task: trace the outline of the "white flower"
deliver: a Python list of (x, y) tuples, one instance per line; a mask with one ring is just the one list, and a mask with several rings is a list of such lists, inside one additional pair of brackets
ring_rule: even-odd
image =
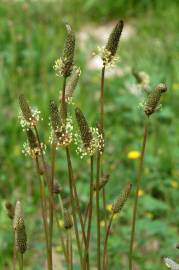
[(77, 147), (76, 151), (78, 155), (79, 154), (81, 159), (85, 157), (86, 156), (92, 156), (98, 151), (100, 151), (100, 154), (102, 154), (102, 150), (104, 147), (104, 140), (102, 134), (100, 134), (98, 128), (92, 128), (91, 126), (90, 130), (92, 134), (92, 139), (89, 146), (87, 147), (85, 147), (80, 135), (75, 133), (74, 142), (75, 143)]
[(73, 128), (72, 119), (73, 118), (69, 117), (66, 119), (66, 123), (61, 125), (57, 130), (53, 130), (53, 129), (50, 123), (51, 131), (51, 133), (49, 138), (49, 142), (52, 144), (54, 142), (56, 143), (57, 147), (57, 148), (61, 146), (65, 147), (69, 145), (73, 140)]
[(44, 120), (40, 117), (41, 112), (37, 109), (32, 109), (31, 111), (32, 117), (27, 121), (24, 117), (21, 111), (19, 113), (18, 117), (20, 121), (20, 125), (22, 126), (23, 130), (25, 130), (29, 128), (32, 128), (37, 125), (37, 124), (40, 120)]

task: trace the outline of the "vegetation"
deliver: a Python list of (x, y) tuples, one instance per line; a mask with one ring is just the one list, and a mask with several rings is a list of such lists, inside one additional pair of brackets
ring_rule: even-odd
[[(131, 27), (132, 35), (121, 40), (119, 51), (120, 61), (113, 70), (117, 70), (111, 78), (108, 72), (105, 81), (105, 150), (104, 155), (105, 165), (104, 173), (111, 175), (105, 187), (106, 192), (107, 212), (102, 209), (102, 198), (100, 202), (101, 210), (100, 228), (103, 240), (104, 234), (105, 218), (109, 219), (112, 213), (111, 204), (127, 183), (131, 182), (133, 186), (131, 195), (125, 208), (121, 211), (120, 216), (115, 216), (108, 241), (108, 259), (109, 269), (128, 268), (128, 258), (132, 216), (134, 201), (136, 182), (137, 163), (140, 158), (141, 144), (145, 117), (138, 105), (146, 98), (146, 91), (141, 90), (139, 71), (145, 72), (150, 76), (149, 92), (160, 82), (165, 82), (168, 87), (168, 93), (162, 97), (162, 108), (151, 117), (149, 128), (149, 138), (146, 148), (145, 164), (139, 193), (138, 217), (136, 233), (136, 250), (133, 257), (134, 269), (166, 269), (161, 263), (161, 256), (169, 256), (177, 260), (178, 251), (174, 248), (176, 244), (178, 235), (178, 216), (177, 203), (179, 198), (178, 191), (178, 180), (179, 170), (177, 161), (179, 157), (178, 142), (178, 112), (179, 70), (178, 57), (179, 39), (177, 35), (178, 17), (179, 6), (176, 1), (152, 1), (141, 1), (136, 6), (132, 1), (122, 2), (119, 7), (107, 0), (101, 9), (96, 1), (88, 1), (84, 4), (79, 1), (68, 1), (64, 6), (57, 1), (1, 1), (0, 6), (0, 26), (1, 30), (0, 41), (0, 93), (2, 102), (0, 144), (1, 151), (0, 156), (1, 165), (0, 182), (1, 197), (0, 226), (1, 230), (0, 241), (0, 268), (5, 269), (12, 268), (13, 246), (13, 231), (5, 209), (5, 202), (9, 201), (15, 206), (16, 201), (20, 200), (23, 206), (28, 242), (24, 263), (25, 269), (43, 269), (46, 256), (43, 226), (40, 213), (39, 184), (36, 172), (30, 159), (23, 156), (21, 149), (25, 136), (22, 132), (17, 115), (19, 110), (18, 97), (22, 92), (32, 104), (37, 104), (43, 118), (40, 124), (40, 137), (42, 141), (47, 142), (49, 137), (48, 119), (49, 111), (48, 105), (50, 100), (57, 100), (61, 85), (59, 79), (55, 76), (53, 68), (55, 60), (62, 55), (65, 36), (64, 22), (68, 21), (76, 32), (81, 31), (83, 23), (100, 26), (110, 19), (118, 19), (117, 8), (121, 17), (125, 17), (125, 27)], [(89, 123), (98, 123), (98, 106), (100, 87), (100, 71), (88, 67), (89, 53), (96, 50), (99, 41), (89, 37), (88, 47), (84, 51), (77, 36), (77, 50), (75, 56), (75, 64), (81, 67), (82, 72), (75, 94), (75, 103), (85, 115)], [(71, 150), (71, 157), (82, 213), (89, 200), (89, 180), (90, 174), (88, 158), (81, 161), (73, 146)], [(61, 198), (69, 198), (67, 170), (65, 159), (65, 152), (61, 151), (56, 157), (56, 168), (55, 180), (60, 180)], [(60, 240), (58, 230), (54, 221), (53, 251), (57, 261), (65, 265), (64, 261), (61, 255), (63, 247)], [(93, 219), (91, 227), (92, 246), (90, 256), (91, 261), (96, 260), (96, 223)], [(78, 269), (78, 261), (75, 261), (74, 269)], [(59, 216), (58, 223), (63, 222)], [(49, 148), (45, 151), (48, 156)], [(69, 234), (68, 243), (71, 239)]]

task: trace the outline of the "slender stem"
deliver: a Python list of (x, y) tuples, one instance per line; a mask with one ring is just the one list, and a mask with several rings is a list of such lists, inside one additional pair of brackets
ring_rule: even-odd
[(51, 173), (50, 186), (50, 190), (52, 201), (49, 198), (49, 252), (51, 257), (52, 265), (52, 270), (53, 268), (52, 252), (52, 248), (53, 230), (53, 225), (54, 209), (53, 205), (54, 197), (53, 186), (54, 188), (54, 177), (55, 167), (56, 149), (56, 145), (54, 142), (52, 145), (52, 152), (51, 157), (52, 155), (51, 162)]
[[(104, 227), (105, 233), (106, 235), (107, 229), (107, 220), (106, 205), (106, 194), (105, 187), (103, 187), (102, 190), (102, 199), (103, 203), (104, 217), (104, 221), (105, 225)], [(103, 155), (101, 158), (101, 164), (102, 162), (101, 167), (101, 177), (103, 177)], [(107, 268), (108, 260), (108, 254), (106, 250), (106, 256), (105, 258), (106, 262), (106, 266)]]
[(15, 234), (14, 232), (14, 237), (13, 250), (13, 270), (16, 270), (16, 255), (17, 257), (16, 251), (16, 247), (15, 238)]
[[(99, 185), (101, 169), (101, 156), (99, 152), (97, 154), (97, 163), (96, 188), (96, 206), (97, 224), (97, 260), (98, 270), (101, 270), (100, 246), (101, 242), (100, 221), (100, 214), (99, 195)], [(104, 63), (101, 73), (101, 78), (100, 97), (100, 113), (99, 124), (101, 132), (103, 135), (104, 137), (104, 87), (105, 69), (105, 65)]]
[(63, 252), (66, 260), (67, 265), (68, 264), (68, 260), (67, 251), (65, 246), (65, 242), (62, 234), (62, 228), (60, 226), (57, 214), (55, 216), (58, 229), (59, 229), (60, 238)]
[(45, 200), (46, 202), (45, 193), (45, 188), (44, 181), (42, 175), (39, 174), (39, 165), (38, 158), (36, 158), (36, 166), (37, 172), (39, 176), (40, 184), (40, 198), (41, 206), (42, 216), (44, 228), (46, 244), (47, 255), (48, 261), (48, 269), (51, 269), (50, 266), (49, 249), (49, 245), (48, 232), (47, 215), (45, 206), (46, 206)]
[(105, 212), (104, 213), (105, 228), (105, 233), (107, 229), (107, 221), (106, 206), (106, 196), (105, 187), (102, 188), (103, 203), (103, 208)]
[[(48, 169), (45, 162), (45, 158), (44, 157), (42, 147), (41, 149), (40, 139), (37, 128), (35, 126), (35, 130), (38, 142), (41, 152), (42, 162), (43, 164), (44, 176), (48, 185), (49, 193), (49, 198), (50, 214), (52, 216), (53, 207), (55, 210), (55, 214), (56, 222), (60, 232), (61, 232), (61, 229), (58, 220), (58, 218), (54, 204), (53, 192), (52, 191), (54, 179), (55, 161), (56, 153), (55, 148), (56, 150), (56, 146), (55, 143), (52, 147), (52, 168), (51, 178), (49, 179)], [(60, 236), (63, 252), (67, 262), (68, 262), (68, 258), (67, 253), (65, 246), (64, 240), (62, 235), (60, 233)], [(50, 256), (51, 262), (51, 267), (52, 265), (52, 256)], [(51, 223), (52, 225), (49, 224), (49, 226), (53, 226), (53, 223)], [(47, 249), (50, 251), (50, 248)], [(50, 267), (49, 269), (51, 269)], [(45, 208), (46, 210), (46, 207)], [(50, 233), (50, 230), (49, 231)]]
[(89, 263), (89, 248), (91, 232), (92, 213), (93, 207), (93, 162), (94, 164), (93, 160), (94, 160), (93, 156), (91, 156), (90, 163), (90, 176), (91, 174), (90, 181), (90, 198), (87, 212), (87, 216), (89, 214), (88, 220), (87, 235), (87, 243), (85, 253), (85, 258), (87, 265), (88, 270), (90, 266)]
[(100, 249), (101, 240), (100, 229), (100, 212), (99, 195), (99, 185), (100, 173), (101, 157), (99, 151), (97, 154), (97, 167), (96, 184), (96, 208), (97, 224), (97, 260), (98, 270), (101, 270), (101, 266)]
[(54, 203), (52, 196), (50, 183), (51, 181), (50, 173), (49, 175), (47, 164), (46, 164), (44, 155), (43, 150), (41, 146), (40, 138), (38, 130), (36, 126), (34, 128), (38, 143), (38, 145), (40, 149), (41, 158), (43, 166), (43, 175), (46, 181), (48, 187), (49, 195), (49, 205), (51, 204), (55, 204)]
[(129, 270), (132, 270), (132, 266), (133, 250), (134, 242), (135, 238), (136, 220), (137, 215), (138, 199), (138, 195), (140, 187), (141, 179), (143, 171), (144, 159), (146, 145), (148, 132), (148, 118), (145, 124), (142, 147), (141, 152), (141, 157), (139, 163), (138, 171), (137, 176), (136, 188), (134, 205), (133, 212), (132, 224), (131, 235), (130, 245), (129, 256)]
[(90, 201), (87, 203), (87, 206), (85, 210), (84, 221), (84, 226), (86, 227), (87, 222), (89, 213)]
[(48, 268), (50, 270), (52, 270), (52, 266), (51, 255), (49, 251), (49, 244), (48, 229), (48, 225), (47, 220), (46, 211), (44, 203), (45, 199), (45, 189), (44, 180), (42, 176), (40, 176), (40, 186), (41, 202), (42, 214), (44, 226), (45, 235), (46, 243), (47, 254)]
[(68, 229), (66, 232), (66, 247), (68, 260), (68, 264), (67, 267), (68, 265), (68, 270), (72, 270), (70, 268), (70, 257), (69, 244), (69, 238)]
[(73, 252), (72, 243), (72, 239), (71, 230), (69, 231), (70, 245), (70, 260), (71, 270), (73, 270)]
[(23, 270), (23, 254), (21, 253), (19, 253), (19, 270)]
[(103, 261), (103, 270), (106, 270), (107, 268), (107, 255), (108, 239), (109, 235), (112, 223), (112, 222), (114, 215), (113, 213), (110, 218), (109, 223), (107, 227), (107, 229), (105, 235), (104, 246)]
[(67, 243), (68, 257), (68, 266), (69, 270), (72, 270), (73, 268), (72, 253), (72, 243), (71, 234), (71, 230), (69, 230), (71, 229), (67, 230)]
[(90, 171), (91, 176), (90, 183), (90, 195), (89, 210), (88, 228), (87, 231), (87, 250), (89, 247), (89, 245), (91, 233), (91, 226), (92, 218), (93, 202), (93, 155), (91, 158), (91, 162), (90, 162), (91, 164), (90, 169), (91, 173)]
[(101, 77), (101, 81), (100, 96), (100, 124), (101, 130), (103, 133), (104, 135), (104, 85), (105, 69), (105, 64), (102, 69)]
[(66, 155), (68, 167), (69, 181), (70, 191), (70, 195), (72, 211), (73, 219), (74, 223), (74, 227), (75, 231), (77, 244), (78, 250), (78, 251), (80, 258), (81, 269), (85, 269), (83, 267), (83, 263), (82, 250), (79, 235), (77, 223), (76, 210), (74, 199), (73, 182), (73, 177), (71, 168), (71, 166), (72, 168), (70, 155), (68, 147), (66, 147)]
[(77, 213), (79, 218), (82, 231), (82, 244), (84, 241), (85, 247), (85, 251), (87, 248), (87, 241), (85, 233), (85, 228), (82, 216), (80, 210), (80, 204), (78, 196), (75, 182), (73, 172), (72, 164), (70, 156), (70, 151), (68, 147), (69, 155), (69, 165), (71, 173), (72, 179), (72, 183), (74, 195), (74, 201), (76, 205), (76, 207)]

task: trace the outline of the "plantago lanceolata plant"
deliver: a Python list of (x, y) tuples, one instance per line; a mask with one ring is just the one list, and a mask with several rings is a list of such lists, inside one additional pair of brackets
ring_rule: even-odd
[[(60, 59), (56, 61), (54, 67), (56, 74), (62, 81), (62, 89), (60, 92), (60, 97), (49, 101), (50, 135), (50, 156), (46, 152), (46, 147), (39, 134), (40, 122), (40, 111), (31, 107), (27, 99), (24, 95), (19, 95), (19, 103), (21, 111), (20, 116), (20, 122), (26, 135), (27, 141), (24, 145), (23, 153), (29, 155), (34, 163), (39, 181), (40, 192), (39, 193), (44, 234), (45, 238), (47, 265), (47, 270), (53, 270), (53, 261), (52, 254), (54, 243), (54, 232), (55, 228), (54, 219), (59, 230), (61, 245), (67, 267), (70, 270), (74, 269), (74, 264), (78, 264), (78, 269), (87, 270), (97, 267), (98, 270), (108, 270), (108, 241), (112, 223), (117, 214), (121, 211), (130, 194), (131, 188), (131, 184), (127, 184), (122, 192), (113, 204), (109, 218), (106, 211), (106, 193), (105, 188), (108, 184), (109, 175), (105, 173), (107, 160), (104, 160), (105, 121), (104, 92), (105, 72), (106, 68), (110, 68), (118, 58), (116, 55), (123, 28), (123, 21), (119, 21), (112, 31), (108, 39), (106, 46), (100, 50), (101, 59), (102, 63), (100, 85), (99, 114), (97, 127), (91, 127), (88, 123), (82, 111), (74, 105), (73, 95), (81, 73), (80, 68), (76, 67), (74, 58), (75, 48), (75, 35), (70, 26), (66, 26), (67, 33), (63, 53)], [(159, 84), (156, 88), (149, 96), (144, 106), (144, 112), (146, 115), (146, 122), (144, 130), (144, 135), (138, 172), (136, 186), (132, 225), (129, 260), (129, 270), (132, 270), (132, 261), (138, 200), (138, 196), (143, 168), (145, 150), (148, 132), (148, 125), (149, 117), (157, 110), (161, 96), (166, 90), (165, 84)], [(26, 234), (20, 201), (16, 203), (15, 212), (12, 204), (6, 204), (8, 215), (14, 222), (15, 241), (18, 252), (21, 256), (19, 261), (21, 269), (23, 269), (23, 255), (26, 250)], [(74, 145), (82, 163), (85, 158), (89, 160), (89, 168), (88, 172), (89, 184), (89, 194), (86, 206), (82, 206), (81, 197), (77, 188), (76, 181), (77, 181), (71, 151), (73, 145)], [(63, 187), (56, 177), (56, 166), (60, 170), (58, 154), (64, 151), (68, 181), (66, 192), (68, 193), (68, 203), (65, 202), (64, 196), (62, 191)], [(94, 238), (92, 227), (95, 216), (96, 226), (96, 261), (92, 261), (90, 255), (91, 250), (94, 246)], [(100, 224), (103, 212), (105, 221), (104, 234), (101, 233)], [(60, 225), (59, 219), (63, 221), (63, 226)], [(72, 117), (74, 112), (76, 120)], [(102, 201), (103, 205), (99, 205)]]
[(145, 151), (148, 133), (149, 122), (149, 118), (156, 110), (160, 100), (161, 94), (167, 91), (167, 88), (165, 84), (159, 84), (155, 89), (154, 91), (150, 93), (146, 102), (144, 106), (144, 111), (147, 117), (144, 128), (143, 143), (142, 142), (141, 154), (137, 175), (136, 189), (134, 205), (133, 212), (132, 226), (131, 235), (130, 245), (129, 258), (129, 270), (132, 270), (133, 247), (135, 238), (136, 221), (138, 202), (139, 192), (141, 181), (143, 171), (144, 161)]

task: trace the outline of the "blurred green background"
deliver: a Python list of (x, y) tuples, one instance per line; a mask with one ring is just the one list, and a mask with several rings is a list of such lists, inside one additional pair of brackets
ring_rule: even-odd
[[(174, 259), (179, 259), (179, 252), (175, 249), (175, 245), (179, 240), (178, 236), (179, 224), (179, 210), (178, 206), (179, 198), (179, 108), (178, 104), (179, 94), (179, 2), (175, 0), (171, 1), (165, 0), (118, 0), (114, 1), (108, 0), (99, 1), (95, 0), (48, 0), (26, 1), (0, 0), (0, 102), (1, 106), (0, 121), (0, 261), (0, 269), (12, 269), (12, 248), (13, 238), (11, 223), (6, 214), (4, 204), (7, 199), (13, 203), (18, 199), (23, 202), (28, 234), (28, 251), (25, 257), (26, 269), (37, 270), (44, 269), (44, 247), (40, 215), (38, 181), (30, 159), (24, 157), (20, 150), (25, 138), (18, 121), (18, 95), (23, 92), (33, 105), (38, 107), (41, 111), (44, 120), (40, 123), (40, 133), (45, 142), (48, 143), (49, 132), (48, 119), (48, 103), (51, 98), (58, 99), (61, 82), (55, 75), (53, 68), (54, 61), (61, 56), (65, 37), (65, 30), (64, 23), (68, 22), (72, 25), (77, 37), (75, 63), (81, 67), (82, 73), (79, 85), (75, 94), (75, 102), (84, 112), (91, 124), (95, 125), (98, 118), (98, 103), (100, 79), (100, 72), (97, 60), (92, 55), (97, 46), (104, 46), (108, 36), (117, 19), (124, 18), (125, 26), (119, 50), (120, 61), (115, 68), (108, 70), (105, 84), (106, 138), (105, 171), (110, 174), (110, 181), (106, 189), (108, 204), (112, 202), (127, 182), (131, 181), (135, 187), (137, 160), (128, 159), (128, 152), (133, 151), (140, 151), (143, 132), (144, 116), (138, 105), (144, 98), (144, 94), (136, 88), (136, 82), (131, 73), (132, 67), (139, 71), (145, 71), (150, 77), (150, 89), (160, 82), (166, 82), (169, 90), (162, 101), (162, 109), (151, 118), (149, 137), (146, 152), (145, 165), (139, 206), (135, 260), (135, 270), (160, 270), (166, 268), (161, 263), (161, 256), (170, 256)], [(127, 260), (134, 190), (132, 195), (119, 218), (115, 220), (109, 242), (110, 269), (128, 269)], [(88, 159), (80, 161), (73, 148), (73, 159), (78, 188), (82, 206), (88, 201)], [(60, 181), (64, 190), (64, 196), (68, 193), (66, 167), (62, 151), (59, 151), (56, 176)], [(57, 236), (54, 245), (54, 252), (58, 263), (63, 261)], [(90, 256), (95, 260), (95, 246)], [(95, 222), (92, 230), (95, 235)]]

